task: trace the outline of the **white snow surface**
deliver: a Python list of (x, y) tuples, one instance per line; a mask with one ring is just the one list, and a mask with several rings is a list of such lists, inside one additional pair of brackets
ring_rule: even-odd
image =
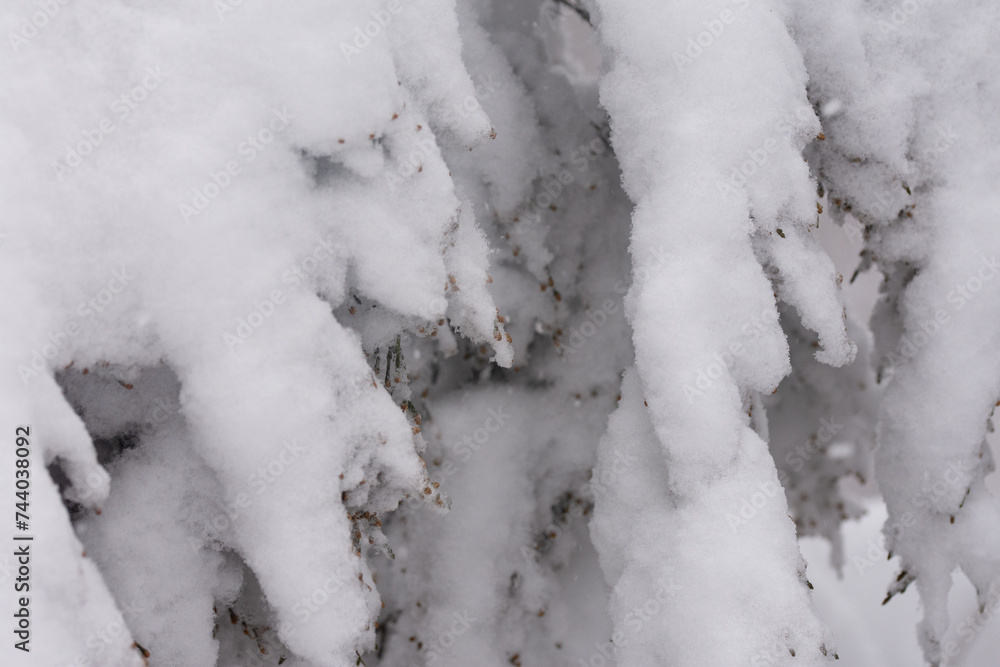
[[(14, 429), (30, 426), (32, 665), (52, 666), (563, 666), (914, 664), (985, 666), (994, 658), (1000, 535), (990, 418), (1000, 402), (1000, 237), (995, 230), (1000, 172), (1000, 9), (988, 2), (735, 0), (301, 0), (296, 3), (99, 0), (10, 0), (0, 10), (0, 203), (0, 452), (0, 496), (15, 498)], [(0, 614), (12, 619), (14, 563), (0, 555)], [(6, 633), (0, 664), (23, 664)]]

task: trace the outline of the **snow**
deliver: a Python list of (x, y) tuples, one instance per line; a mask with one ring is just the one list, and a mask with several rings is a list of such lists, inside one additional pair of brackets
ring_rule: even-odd
[[(815, 187), (798, 152), (819, 131), (815, 116), (794, 114), (804, 104), (804, 67), (783, 25), (765, 4), (723, 8), (723, 3), (662, 5), (603, 2), (601, 31), (610, 65), (602, 81), (602, 101), (612, 117), (612, 136), (629, 196), (635, 201), (632, 244), (634, 280), (626, 308), (634, 330), (637, 366), (623, 388), (623, 403), (611, 424), (601, 452), (625, 446), (640, 447), (644, 476), (633, 475), (598, 502), (593, 535), (612, 592), (611, 613), (618, 631), (624, 632), (624, 610), (641, 603), (648, 584), (669, 569), (686, 572), (685, 598), (641, 640), (615, 653), (619, 665), (642, 665), (669, 658), (677, 664), (736, 664), (752, 655), (772, 661), (821, 664), (834, 645), (814, 615), (773, 463), (749, 419), (756, 392), (770, 393), (790, 370), (787, 343), (779, 326), (774, 296), (794, 306), (821, 338), (817, 359), (837, 366), (852, 362), (856, 347), (847, 337), (833, 266), (812, 237), (816, 223)], [(770, 495), (742, 532), (725, 523), (754, 493)], [(687, 59), (678, 54), (709, 24), (728, 33)], [(726, 628), (727, 641), (705, 641), (704, 627)], [(641, 531), (623, 542), (618, 535), (636, 514)], [(750, 45), (765, 34), (770, 49), (755, 51)], [(664, 262), (647, 250), (668, 248)], [(792, 124), (784, 134), (774, 134), (790, 117)]]
[[(34, 292), (16, 317), (39, 323), (14, 350), (38, 348), (51, 329), (61, 342), (54, 354), (11, 356), (9, 365), (37, 388), (38, 425), (73, 485), (67, 497), (77, 496), (96, 463), (81, 424), (56, 419), (70, 408), (50, 379), (57, 368), (69, 384), (100, 366), (113, 391), (130, 391), (161, 364), (169, 365), (181, 388), (158, 399), (177, 402), (183, 424), (166, 423), (139, 433), (141, 454), (113, 468), (115, 498), (100, 519), (88, 515), (76, 530), (92, 548), (92, 561), (66, 553), (50, 567), (68, 576), (86, 562), (90, 576), (71, 585), (96, 587), (93, 601), (68, 605), (65, 613), (107, 616), (115, 610), (93, 567), (122, 572), (110, 589), (120, 597), (136, 595), (153, 555), (168, 580), (184, 562), (191, 576), (153, 594), (162, 616), (127, 619), (162, 664), (210, 664), (219, 647), (210, 635), (213, 601), (235, 597), (232, 585), (215, 590), (221, 551), (238, 554), (257, 576), (272, 611), (277, 635), (294, 653), (321, 664), (345, 664), (356, 648), (371, 648), (380, 605), (366, 564), (354, 552), (346, 506), (384, 513), (425, 487), (420, 440), (393, 400), (374, 381), (359, 338), (329, 314), (354, 295), (376, 301), (394, 317), (395, 330), (449, 317), (463, 334), (494, 346), (499, 364), (511, 364), (511, 346), (487, 288), (488, 248), (450, 179), (431, 128), (437, 126), (468, 144), (490, 139), (483, 114), (465, 123), (439, 123), (442, 105), (458, 104), (473, 88), (459, 58), (458, 36), (433, 52), (411, 39), (416, 25), (458, 25), (447, 3), (408, 8), (355, 58), (348, 60), (337, 45), (370, 20), (369, 7), (309, 3), (288, 8), (183, 4), (160, 9), (83, 1), (65, 6), (31, 42), (4, 58), (4, 133), (18, 162), (4, 161), (4, 200), (9, 202), (11, 267)], [(239, 505), (256, 471), (287, 456), (286, 442), (298, 440), (302, 453), (221, 533), (196, 529), (207, 519), (176, 503)], [(293, 608), (316, 587), (309, 575), (331, 570), (339, 573), (337, 597), (296, 629)], [(39, 643), (54, 632), (56, 601), (39, 597)], [(82, 649), (90, 623), (75, 623), (80, 638), (48, 642), (64, 660)], [(94, 409), (93, 389), (83, 388), (70, 399), (85, 416)], [(397, 170), (418, 145), (427, 146), (418, 169)], [(130, 664), (138, 655), (131, 650), (107, 658), (106, 664)], [(14, 101), (29, 96), (48, 113), (39, 114)], [(11, 6), (3, 21), (13, 27), (23, 8)], [(78, 303), (98, 299), (96, 312), (77, 310)], [(55, 488), (42, 474), (37, 483), (50, 497)], [(78, 324), (78, 333), (60, 336), (64, 322)], [(401, 225), (402, 202), (417, 202)], [(107, 488), (91, 492), (95, 509)], [(139, 531), (154, 531), (156, 540), (142, 540)], [(130, 429), (134, 422), (121, 418), (115, 427)], [(126, 549), (139, 537), (141, 551)]]
[[(922, 616), (917, 596), (902, 596), (886, 606), (881, 605), (882, 591), (871, 584), (895, 577), (895, 565), (886, 559), (885, 542), (880, 530), (887, 517), (886, 508), (880, 501), (865, 502), (866, 515), (859, 521), (844, 523), (843, 538), (847, 561), (841, 578), (833, 569), (821, 566), (828, 558), (829, 546), (819, 539), (809, 538), (799, 541), (803, 554), (810, 564), (810, 578), (815, 587), (814, 598), (817, 608), (838, 639), (838, 650), (843, 664), (876, 665), (901, 667), (922, 663), (921, 649), (913, 639), (913, 627)], [(1000, 637), (997, 633), (995, 596), (985, 615), (979, 615), (975, 592), (972, 587), (956, 579), (956, 590), (949, 600), (949, 608), (956, 625), (945, 644), (952, 647), (950, 654), (958, 663), (971, 667), (985, 667), (994, 663)]]
[(985, 27), (997, 14), (991, 6), (958, 13), (948, 4), (913, 3), (904, 7), (855, 8), (848, 19), (847, 7), (799, 9), (795, 14), (800, 36), (827, 34), (829, 20), (843, 26), (835, 43), (828, 37), (802, 40), (807, 68), (825, 73), (809, 93), (817, 100), (839, 100), (844, 108), (826, 121), (829, 138), (811, 157), (815, 169), (822, 173), (840, 210), (851, 210), (870, 230), (863, 267), (876, 261), (888, 278), (873, 316), (878, 377), (889, 379), (879, 417), (876, 474), (890, 512), (886, 525), (893, 553), (900, 557), (900, 575), (888, 591), (894, 595), (915, 579), (926, 611), (918, 633), (927, 659), (935, 664), (943, 659), (941, 643), (950, 623), (946, 602), (953, 570), (960, 566), (984, 602), (998, 573), (995, 547), (987, 536), (997, 533), (998, 504), (982, 483), (993, 462), (983, 440), (998, 393), (993, 320), (996, 291), (991, 264), (996, 248), (990, 215), (996, 206), (987, 183), (996, 172), (997, 132), (983, 121), (996, 107), (994, 38)]
[[(991, 415), (1000, 406), (998, 203), (997, 8), (985, 3), (588, 0), (512, 3), (487, 0), (377, 0), (297, 3), (14, 0), (0, 10), (6, 46), (0, 59), (0, 201), (1, 432), (31, 425), (32, 665), (384, 665), (798, 665), (993, 664), (1000, 545)], [(0, 556), (1, 613), (13, 615), (12, 564)], [(3, 448), (0, 493), (14, 496), (14, 451)], [(7, 641), (3, 664), (24, 659)]]

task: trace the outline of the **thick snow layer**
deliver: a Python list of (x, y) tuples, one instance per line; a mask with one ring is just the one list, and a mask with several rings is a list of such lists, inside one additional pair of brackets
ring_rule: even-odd
[[(462, 61), (454, 3), (299, 3), (294, 6), (179, 2), (167, 7), (85, 1), (62, 5), (44, 27), (2, 57), (1, 131), (6, 153), (0, 180), (5, 208), (4, 268), (22, 293), (5, 299), (6, 321), (33, 323), (4, 331), (11, 396), (25, 396), (8, 417), (39, 430), (35, 481), (42, 521), (66, 544), (46, 550), (37, 631), (58, 660), (70, 663), (96, 625), (119, 617), (93, 562), (112, 573), (119, 609), (137, 595), (157, 608), (156, 617), (126, 612), (129, 628), (162, 664), (210, 664), (218, 649), (211, 635), (214, 604), (236, 596), (219, 550), (238, 555), (253, 572), (273, 613), (272, 627), (291, 652), (319, 664), (345, 665), (373, 643), (380, 601), (353, 535), (357, 512), (383, 513), (427, 487), (418, 429), (374, 378), (359, 336), (331, 314), (331, 308), (364, 302), (391, 318), (377, 345), (407, 329), (440, 328), (447, 347), (446, 318), (465, 336), (491, 346), (501, 367), (512, 364), (512, 343), (488, 290), (488, 245), (448, 174), (435, 134), (454, 138), (467, 148), (490, 140), (490, 124), (481, 111), (460, 122), (443, 114), (474, 91)], [(51, 377), (66, 366), (64, 382), (101, 373), (121, 400), (162, 363), (180, 382), (175, 414), (139, 434), (138, 451), (113, 465), (112, 497), (85, 431)], [(76, 528), (93, 553), (85, 559), (42, 466), (56, 458), (70, 485), (65, 495), (95, 509)], [(171, 553), (190, 575), (159, 591), (141, 590), (145, 572), (175, 575), (164, 563)], [(337, 595), (303, 620), (295, 606), (313, 593), (332, 571)], [(123, 631), (101, 660), (108, 665), (135, 663), (138, 655)], [(224, 531), (186, 507), (210, 501), (228, 509)], [(3, 9), (0, 25), (17, 34), (32, 3), (13, 3)], [(84, 386), (73, 398), (85, 417), (103, 392)]]
[[(818, 610), (838, 639), (838, 651), (843, 665), (878, 665), (886, 667), (906, 667), (922, 663), (921, 649), (913, 637), (913, 627), (922, 614), (917, 596), (903, 596), (884, 606), (879, 604), (884, 596), (877, 583), (895, 576), (895, 565), (886, 559), (886, 541), (880, 529), (887, 518), (886, 506), (878, 502), (869, 501), (865, 503), (866, 516), (858, 522), (846, 522), (843, 527), (843, 544), (846, 560), (842, 575), (823, 565), (828, 559), (829, 545), (820, 539), (808, 538), (800, 541), (802, 552), (810, 564), (810, 578), (815, 587), (814, 598)], [(968, 667), (989, 667), (995, 664), (1000, 645), (997, 616), (1000, 611), (1000, 595), (991, 594), (985, 611), (981, 614), (974, 589), (969, 583), (957, 580), (949, 601), (949, 612), (955, 623), (943, 642), (949, 660), (944, 664), (959, 664)]]
[[(32, 663), (49, 666), (560, 666), (906, 664), (992, 665), (1000, 543), (990, 419), (1000, 400), (998, 204), (998, 9), (986, 2), (731, 0), (302, 0), (297, 3), (10, 0), (0, 11), (5, 46), (0, 57), (0, 417), (0, 493), (15, 498), (14, 429), (29, 426)], [(832, 234), (849, 239), (851, 263), (827, 255)], [(17, 571), (10, 556), (0, 556), (0, 582), (8, 592)], [(21, 664), (21, 654), (4, 642), (0, 664)], [(4, 593), (0, 609), (10, 620), (16, 600)], [(897, 597), (912, 582), (921, 595)]]
[[(669, 659), (678, 664), (737, 664), (751, 655), (766, 655), (777, 664), (820, 664), (832, 653), (832, 641), (814, 616), (786, 507), (766, 445), (750, 426), (756, 392), (771, 392), (789, 370), (788, 347), (778, 323), (775, 296), (795, 306), (805, 325), (819, 333), (818, 360), (838, 366), (853, 361), (856, 347), (848, 338), (834, 268), (813, 237), (817, 220), (815, 189), (799, 151), (818, 133), (818, 121), (806, 108), (804, 66), (776, 10), (767, 3), (600, 3), (601, 31), (610, 67), (601, 84), (602, 101), (611, 115), (614, 144), (629, 195), (635, 202), (632, 242), (634, 282), (628, 298), (628, 316), (633, 327), (637, 366), (626, 383), (622, 404), (602, 445), (602, 465), (610, 465), (611, 451), (635, 447), (643, 469), (598, 499), (593, 533), (612, 592), (611, 611), (617, 633), (626, 634), (629, 609), (642, 605), (652, 583), (672, 569), (688, 573), (686, 598), (616, 653), (620, 665), (643, 665)], [(737, 511), (756, 494), (769, 497), (747, 527), (738, 524)], [(703, 641), (705, 627), (725, 628), (728, 641)], [(703, 30), (718, 37), (707, 47), (689, 47)], [(619, 538), (627, 524), (639, 527), (626, 541)], [(655, 247), (667, 250), (662, 258), (648, 252)]]
[(993, 119), (1000, 99), (995, 77), (998, 53), (994, 25), (1000, 15), (994, 5), (965, 6), (951, 3), (854, 4), (796, 6), (794, 23), (809, 71), (817, 73), (809, 94), (817, 106), (828, 110), (823, 119), (827, 139), (810, 155), (842, 217), (848, 211), (866, 225), (866, 247), (861, 270), (875, 262), (887, 277), (872, 319), (878, 377), (888, 381), (879, 419), (876, 473), (890, 513), (885, 526), (892, 553), (900, 558), (900, 569), (887, 600), (915, 581), (926, 610), (919, 634), (926, 658), (935, 665), (952, 657), (941, 645), (950, 623), (946, 601), (953, 571), (959, 566), (975, 587), (984, 605), (1000, 570), (997, 540), (1000, 507), (982, 482), (994, 463), (984, 440), (1000, 391), (995, 316), (1000, 303), (995, 218), (1000, 139)]

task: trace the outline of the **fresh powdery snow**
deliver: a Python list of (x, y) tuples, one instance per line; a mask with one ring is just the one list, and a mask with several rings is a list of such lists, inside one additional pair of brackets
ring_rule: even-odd
[(6, 504), (0, 540), (0, 665), (36, 667), (373, 667), (585, 667), (861, 665), (994, 665), (1000, 596), (1000, 522), (991, 417), (1000, 400), (1000, 6), (947, 0), (300, 0), (286, 3), (245, 0), (8, 0), (0, 10), (0, 361), (0, 496)]
[[(836, 651), (811, 607), (805, 566), (795, 546), (795, 532), (767, 449), (765, 419), (753, 416), (760, 392), (771, 393), (789, 370), (788, 346), (778, 321), (775, 296), (797, 307), (804, 324), (820, 336), (816, 359), (838, 366), (852, 362), (856, 349), (847, 336), (835, 269), (813, 237), (818, 221), (815, 188), (799, 152), (820, 130), (815, 116), (794, 113), (807, 105), (803, 62), (775, 8), (763, 2), (731, 7), (726, 3), (638, 3), (602, 1), (602, 35), (610, 55), (609, 70), (602, 83), (602, 100), (611, 115), (613, 135), (627, 191), (635, 203), (631, 249), (636, 278), (626, 302), (634, 333), (637, 367), (626, 375), (622, 404), (610, 423), (598, 467), (620, 447), (635, 451), (643, 472), (624, 476), (598, 500), (593, 533), (610, 589), (615, 632), (628, 637), (627, 610), (644, 604), (658, 575), (670, 571), (685, 572), (685, 585), (675, 602), (618, 652), (618, 665), (738, 664), (753, 657), (776, 664), (820, 664)], [(727, 26), (727, 33), (697, 58), (675, 56), (706, 22)], [(742, 501), (764, 492), (769, 500), (749, 523), (726, 517), (738, 512)], [(667, 261), (648, 255), (651, 247), (668, 247)], [(770, 46), (754, 53), (755, 40)]]

